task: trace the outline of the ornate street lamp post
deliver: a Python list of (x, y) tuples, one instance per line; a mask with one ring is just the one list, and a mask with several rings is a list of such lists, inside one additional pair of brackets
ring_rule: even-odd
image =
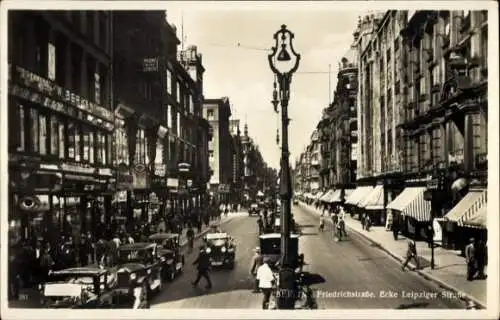
[[(278, 112), (278, 103), (281, 104), (282, 135), (280, 185), (281, 211), (281, 266), (279, 274), (279, 284), (277, 298), (277, 305), (279, 309), (294, 309), (295, 301), (295, 270), (290, 260), (289, 245), (291, 221), (291, 197), (292, 191), (290, 177), (289, 159), (288, 138), (288, 126), (289, 122), (288, 113), (288, 105), (290, 94), (290, 85), (292, 78), (292, 74), (297, 70), (301, 56), (295, 52), (292, 42), (294, 34), (287, 29), (286, 25), (282, 25), (280, 29), (274, 35), (275, 45), (272, 49), (272, 53), (268, 55), (269, 65), (275, 76), (272, 105), (273, 104), (275, 112)], [(287, 46), (295, 58), (293, 61), (288, 51)], [(277, 90), (277, 82), (279, 86)]]

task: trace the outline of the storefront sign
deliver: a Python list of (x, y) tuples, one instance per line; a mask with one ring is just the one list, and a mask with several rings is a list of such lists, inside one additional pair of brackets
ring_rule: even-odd
[(191, 168), (191, 165), (188, 163), (180, 163), (179, 162), (178, 167), (179, 172), (190, 172)]
[(72, 164), (68, 164), (65, 163), (61, 164), (61, 170), (65, 171), (81, 173), (88, 174), (95, 174), (96, 170), (95, 168), (89, 167), (85, 167), (78, 165)]
[[(92, 114), (106, 121), (110, 122), (114, 121), (113, 113), (105, 108), (94, 103), (88, 101), (69, 91), (62, 88), (51, 81), (18, 66), (15, 67), (15, 78), (19, 79), (20, 83), (26, 87), (37, 91), (32, 93), (34, 101), (52, 109), (56, 108), (56, 111), (63, 112), (69, 115), (68, 106), (63, 104), (62, 102), (66, 102), (77, 108)], [(12, 85), (13, 89), (17, 90), (14, 94), (19, 93), (23, 94), (22, 98), (26, 98), (26, 92), (25, 88), (22, 89), (23, 93), (19, 92), (20, 87), (16, 85)], [(113, 128), (112, 123), (109, 123), (105, 126)]]
[(193, 183), (193, 181), (191, 180), (187, 180), (187, 187), (192, 187)]
[(167, 187), (172, 188), (178, 188), (179, 184), (179, 180), (175, 178), (168, 178), (167, 181)]
[(146, 72), (154, 72), (158, 71), (158, 58), (144, 58), (143, 63), (143, 71)]
[(155, 168), (154, 173), (156, 176), (163, 177), (166, 175), (166, 164), (155, 164)]
[(110, 168), (100, 168), (98, 169), (98, 173), (99, 175), (108, 176), (113, 176), (112, 171), (112, 169)]
[(148, 187), (148, 177), (146, 169), (146, 166), (143, 164), (136, 164), (133, 168), (132, 172), (133, 182), (133, 188), (136, 189), (144, 189)]

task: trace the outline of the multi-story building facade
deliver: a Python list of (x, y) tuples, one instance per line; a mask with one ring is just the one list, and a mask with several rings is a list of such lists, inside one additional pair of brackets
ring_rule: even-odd
[(8, 105), (9, 125), (8, 129), (9, 173), (9, 232), (11, 245), (21, 239), (28, 240), (42, 239), (54, 243), (61, 235), (72, 236), (78, 241), (81, 233), (97, 231), (99, 223), (104, 223), (109, 216), (114, 186), (114, 170), (112, 162), (112, 151), (114, 120), (112, 109), (113, 104), (112, 87), (112, 15), (106, 11), (8, 11), (8, 63)]
[[(204, 164), (208, 154), (207, 145), (208, 124), (202, 119), (203, 83), (203, 69), (201, 56), (193, 45), (184, 51), (176, 50), (180, 42), (176, 34), (176, 27), (167, 23), (164, 11), (150, 11), (139, 14), (135, 12), (118, 11), (113, 14), (115, 31), (114, 44), (115, 78), (117, 79), (115, 91), (116, 107), (116, 165), (119, 167), (117, 181), (120, 190), (116, 198), (117, 213), (122, 207), (128, 220), (141, 217), (150, 219), (153, 212), (158, 212), (162, 215), (184, 215), (200, 206), (208, 177), (208, 166)], [(127, 205), (121, 206), (122, 200)]]
[(321, 189), (320, 188), (320, 170), (322, 162), (321, 152), (320, 151), (321, 147), (318, 130), (315, 129), (311, 134), (310, 143), (307, 147), (308, 161), (310, 165), (308, 176), (308, 180), (310, 192), (314, 194), (318, 193)]
[(453, 247), (463, 247), (469, 236), (474, 235), (485, 236), (486, 226), (487, 150), (487, 78), (488, 16), (487, 11), (418, 11), (409, 12), (402, 31), (407, 67), (406, 77), (408, 89), (406, 106), (401, 127), (404, 131), (404, 160), (403, 164), (407, 181), (426, 182), (429, 191), (427, 197), (431, 205), (428, 214), (429, 219), (437, 218), (442, 221), (441, 225), (434, 223), (437, 228), (442, 227), (443, 245)]
[(240, 119), (234, 119), (230, 121), (230, 129), (232, 140), (232, 172), (231, 195), (231, 202), (234, 204), (241, 203), (243, 198), (244, 168), (244, 159), (242, 142), (242, 138), (240, 128)]
[(263, 172), (267, 166), (264, 161), (258, 146), (249, 135), (248, 126), (245, 122), (243, 135), (241, 139), (243, 154), (243, 192), (244, 204), (247, 205), (256, 199), (258, 191), (262, 191), (264, 183)]
[(209, 164), (213, 173), (210, 179), (210, 191), (219, 202), (229, 203), (230, 199), (230, 187), (232, 183), (232, 139), (230, 131), (230, 124), (231, 108), (229, 100), (227, 97), (216, 99), (205, 99), (203, 105), (203, 116), (209, 123), (213, 132), (211, 141), (209, 141)]
[[(366, 18), (361, 23), (360, 41), (358, 47), (360, 55), (358, 105), (359, 139), (358, 184), (377, 185), (378, 191), (383, 190), (383, 201), (378, 197), (364, 196), (378, 199), (379, 207), (390, 209), (395, 221), (405, 233), (416, 236), (425, 235), (427, 226), (431, 224), (446, 244), (454, 243), (460, 245), (468, 235), (480, 233), (481, 228), (485, 229), (486, 199), (487, 137), (487, 11), (388, 11), (380, 18)], [(478, 220), (479, 229), (465, 228), (472, 217)], [(385, 220), (385, 210), (381, 210), (381, 223)], [(409, 205), (401, 207), (403, 202)]]

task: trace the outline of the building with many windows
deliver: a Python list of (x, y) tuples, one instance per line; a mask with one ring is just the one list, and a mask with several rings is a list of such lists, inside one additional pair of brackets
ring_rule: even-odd
[[(409, 236), (428, 238), (429, 225), (434, 231), (436, 241), (442, 241), (445, 247), (463, 247), (465, 240), (471, 235), (486, 237), (487, 113), (487, 11), (388, 11), (379, 19), (362, 21), (362, 29), (367, 30), (368, 40), (359, 43), (360, 64), (359, 71), (358, 116), (360, 149), (358, 165), (358, 198), (379, 199), (377, 205), (379, 222), (389, 225), (397, 224), (399, 229)], [(383, 193), (383, 201), (375, 195), (376, 188), (379, 195)], [(363, 191), (359, 187), (364, 185), (371, 186)]]
[(210, 192), (220, 203), (230, 203), (230, 187), (233, 181), (232, 174), (232, 138), (230, 130), (230, 124), (231, 108), (229, 98), (223, 97), (218, 99), (205, 99), (203, 103), (203, 116), (208, 122), (212, 129), (212, 138), (209, 142), (209, 165), (213, 173), (210, 179)]
[(106, 11), (25, 11), (16, 10), (8, 12), (8, 50), (9, 76), (8, 80), (9, 150), (9, 226), (10, 245), (22, 240), (43, 239), (53, 243), (63, 236), (72, 236), (78, 241), (80, 234), (97, 230), (97, 225), (104, 222), (109, 215), (115, 183), (112, 159), (114, 119), (112, 108), (113, 104), (111, 63), (112, 59), (112, 14)]
[(230, 122), (230, 129), (232, 140), (232, 172), (231, 195), (231, 201), (233, 204), (242, 203), (243, 197), (243, 192), (244, 162), (243, 151), (242, 138), (240, 128), (240, 119), (231, 119)]

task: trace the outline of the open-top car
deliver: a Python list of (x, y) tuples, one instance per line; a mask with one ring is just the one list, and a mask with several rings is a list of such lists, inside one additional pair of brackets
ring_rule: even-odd
[[(268, 258), (271, 266), (276, 266), (281, 256), (281, 234), (277, 233), (270, 233), (259, 236), (260, 251), (263, 258)], [(304, 258), (303, 254), (299, 254), (299, 235), (295, 234), (290, 234), (289, 250), (290, 258), (292, 262), (292, 266), (296, 269), (302, 270), (304, 263)]]
[(259, 205), (256, 203), (252, 203), (249, 208), (248, 212), (250, 216), (253, 215), (259, 215), (260, 209), (259, 210)]
[(178, 274), (182, 273), (185, 262), (184, 255), (180, 253), (180, 240), (179, 242), (180, 235), (176, 233), (157, 233), (148, 237), (150, 241), (157, 244), (161, 263), (162, 265), (162, 278), (172, 281)]
[(235, 262), (235, 251), (236, 247), (233, 238), (226, 233), (208, 233), (204, 238), (206, 245), (206, 253), (209, 255), (212, 266), (225, 266), (233, 269)]
[(46, 282), (39, 287), (42, 299), (41, 303), (43, 307), (52, 308), (75, 308), (92, 302), (108, 292), (116, 285), (116, 278), (107, 270), (94, 267), (79, 267), (60, 270), (50, 273)]
[(118, 248), (118, 264), (116, 268), (117, 284), (117, 291), (127, 293), (132, 288), (140, 287), (149, 296), (151, 292), (156, 291), (160, 292), (162, 288), (162, 266), (157, 243), (136, 243), (123, 245)]

